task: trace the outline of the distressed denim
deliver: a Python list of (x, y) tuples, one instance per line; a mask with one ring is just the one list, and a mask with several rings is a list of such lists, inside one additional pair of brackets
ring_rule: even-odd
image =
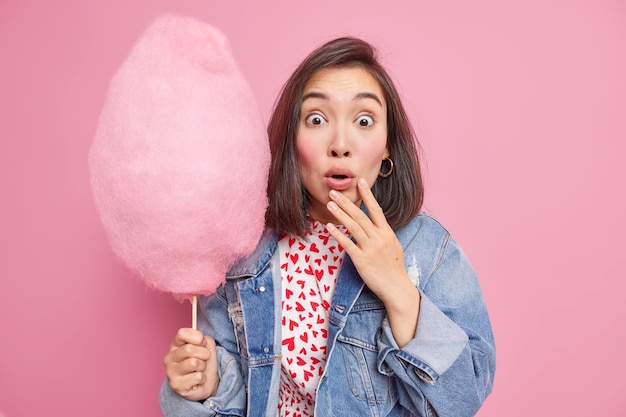
[[(407, 272), (421, 293), (419, 322), (414, 339), (400, 349), (394, 340), (383, 303), (364, 285), (347, 253), (336, 285), (329, 313), (329, 330), (326, 366), (318, 387), (315, 410), (315, 416), (420, 416), (463, 417), (474, 416), (492, 389), (495, 370), (495, 345), (490, 322), (478, 280), (464, 253), (446, 230), (431, 216), (421, 213), (409, 224), (398, 231), (397, 236), (403, 246)], [(201, 298), (200, 331), (215, 338), (219, 346), (220, 384), (217, 394), (203, 402), (189, 402), (172, 391), (167, 380), (163, 383), (160, 396), (161, 407), (165, 417), (224, 416), (276, 417), (281, 360), (281, 331), (280, 268), (278, 260), (277, 236), (267, 229), (253, 254), (237, 263), (228, 273), (225, 284), (210, 296)]]

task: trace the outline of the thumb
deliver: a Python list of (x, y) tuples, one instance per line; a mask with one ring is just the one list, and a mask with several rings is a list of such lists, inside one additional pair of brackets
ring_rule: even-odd
[(206, 346), (210, 353), (210, 355), (206, 362), (206, 371), (207, 383), (208, 381), (207, 387), (214, 387), (212, 394), (210, 396), (216, 395), (217, 388), (219, 384), (219, 376), (218, 371), (219, 367), (218, 354), (216, 344), (214, 340), (210, 337), (205, 336), (205, 341)]

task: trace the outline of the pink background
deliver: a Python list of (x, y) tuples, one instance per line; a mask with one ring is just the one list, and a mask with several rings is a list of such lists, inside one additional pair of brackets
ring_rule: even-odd
[(13, 417), (40, 415), (89, 416), (160, 416), (157, 395), (163, 376), (162, 358), (177, 327), (190, 325), (189, 304), (179, 304), (168, 294), (151, 292), (114, 257), (99, 222), (88, 181), (87, 156), (109, 81), (144, 28), (163, 11), (193, 16), (219, 27), (230, 38), (234, 53), (266, 116), (283, 81), (307, 52), (329, 38), (352, 33), (376, 43), (397, 82), (421, 140), (427, 165), (427, 208), (446, 225), (468, 253), (480, 277), (493, 322), (499, 354), (495, 389), (478, 416), (626, 416), (625, 384), (626, 350), (624, 265), (626, 150), (626, 7), (621, 0), (555, 1), (330, 1), (110, 1), (88, 6), (82, 0), (36, 1), (0, 1), (0, 336), (0, 416)]

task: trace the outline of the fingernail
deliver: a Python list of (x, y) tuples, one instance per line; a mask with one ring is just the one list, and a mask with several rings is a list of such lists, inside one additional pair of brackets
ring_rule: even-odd
[(334, 199), (338, 198), (339, 197), (339, 193), (335, 190), (331, 190), (330, 192), (330, 196)]
[(336, 210), (338, 208), (337, 204), (332, 201), (329, 201), (327, 205), (328, 209), (332, 211)]
[(358, 181), (358, 185), (362, 188), (367, 188), (368, 185), (365, 179), (361, 178)]
[(333, 223), (328, 223), (326, 226), (327, 230), (330, 231), (334, 231), (336, 228)]

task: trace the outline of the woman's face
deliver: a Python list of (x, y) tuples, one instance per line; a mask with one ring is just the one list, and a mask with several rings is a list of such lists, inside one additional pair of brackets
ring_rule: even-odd
[(389, 155), (387, 148), (387, 129), (386, 106), (382, 89), (376, 79), (365, 70), (359, 67), (338, 67), (319, 70), (311, 78), (304, 87), (297, 139), (297, 148), (300, 166), (300, 174), (304, 185), (310, 196), (309, 215), (322, 222), (335, 222), (326, 206), (331, 188), (340, 192), (359, 206), (361, 201), (357, 188), (357, 179), (364, 178), (372, 186), (376, 180), (380, 171), (382, 160)]

